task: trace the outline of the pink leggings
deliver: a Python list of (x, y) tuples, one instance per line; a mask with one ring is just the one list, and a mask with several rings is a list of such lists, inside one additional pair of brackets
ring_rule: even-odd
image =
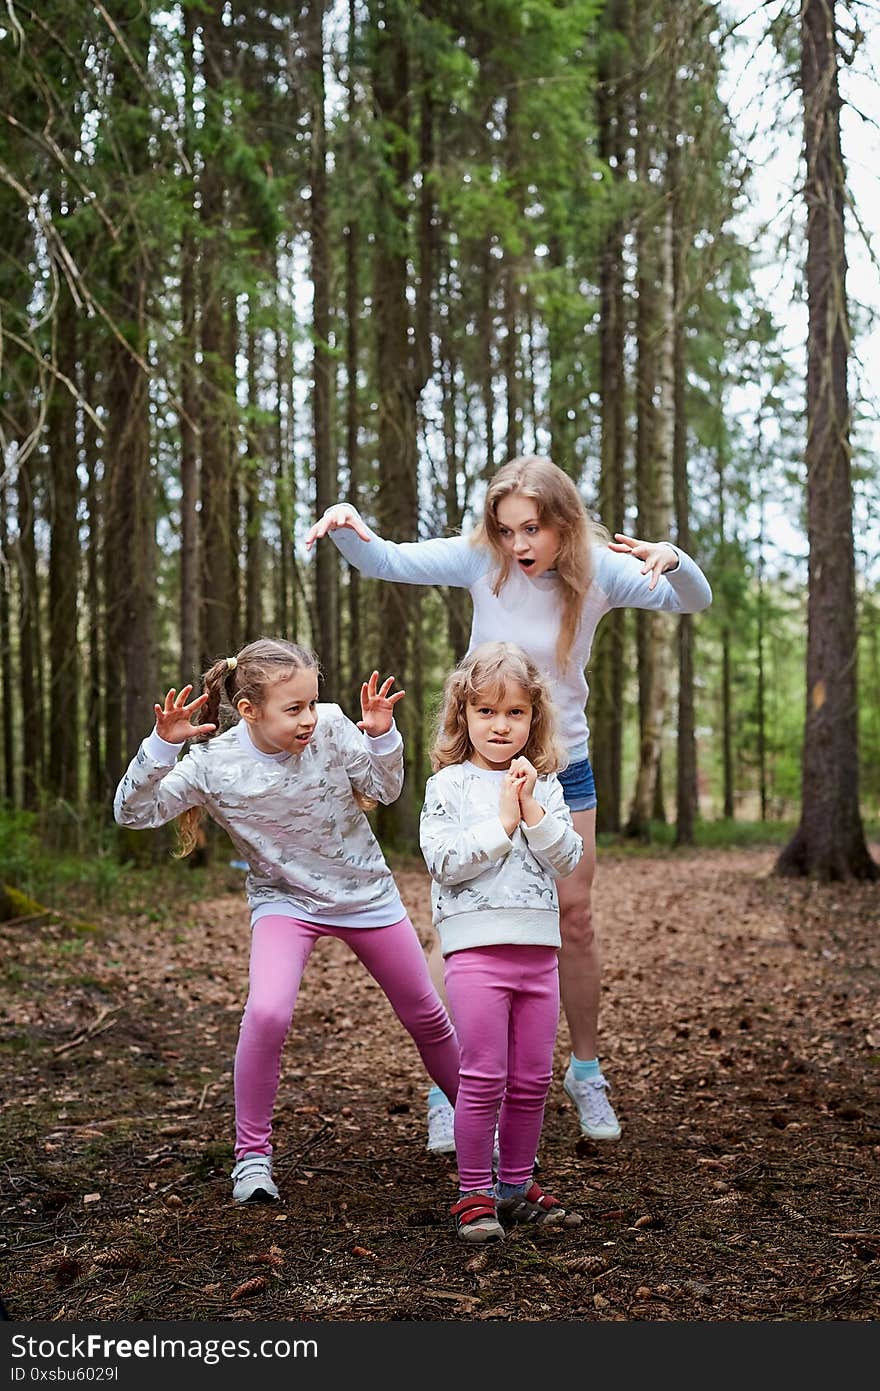
[(461, 1050), (459, 1090), (455, 1105), (454, 1133), (461, 1191), (491, 1189), (494, 1128), (498, 1117), (500, 1159), (497, 1178), (503, 1183), (522, 1184), (532, 1177), (550, 1081), (560, 1005), (557, 949), (543, 946), (500, 945), (466, 949), (450, 954), (445, 960), (446, 987)]
[(240, 1028), (234, 1071), (236, 1126), (235, 1159), (247, 1153), (271, 1154), (271, 1120), (279, 1079), (281, 1053), (292, 1019), (299, 986), (310, 954), (318, 938), (332, 936), (347, 943), (384, 991), (397, 1015), (414, 1040), (429, 1074), (451, 1099), (457, 1091), (459, 1056), (455, 1031), (430, 979), (423, 950), (408, 916), (391, 925), (369, 929), (318, 925), (280, 914), (261, 918), (253, 925), (249, 972), (250, 988)]

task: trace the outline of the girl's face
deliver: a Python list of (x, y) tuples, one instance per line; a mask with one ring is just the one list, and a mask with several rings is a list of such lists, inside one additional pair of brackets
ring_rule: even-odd
[(497, 503), (496, 514), (501, 543), (505, 552), (511, 555), (521, 571), (531, 578), (536, 578), (554, 567), (561, 545), (561, 536), (557, 528), (539, 520), (539, 509), (536, 501), (520, 494), (511, 494)]
[(250, 735), (255, 746), (264, 753), (276, 753), (280, 752), (300, 754), (308, 745), (317, 723), (318, 676), (314, 669), (307, 668), (298, 670), (288, 677), (279, 679), (266, 688), (264, 702), (258, 708), (245, 698), (238, 702), (239, 713), (247, 721)]
[(528, 742), (532, 719), (532, 706), (527, 692), (516, 682), (507, 682), (499, 699), (482, 697), (466, 706), (467, 729), (471, 746), (471, 761), (480, 768), (495, 770), (509, 768), (511, 761), (519, 755)]

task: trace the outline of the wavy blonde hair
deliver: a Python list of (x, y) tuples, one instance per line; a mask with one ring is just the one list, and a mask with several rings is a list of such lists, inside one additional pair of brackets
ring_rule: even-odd
[(446, 677), (431, 757), (433, 771), (466, 761), (473, 752), (467, 725), (467, 706), (500, 700), (508, 684), (517, 684), (527, 693), (532, 709), (532, 717), (528, 741), (520, 753), (531, 762), (539, 774), (555, 772), (566, 766), (567, 756), (558, 738), (555, 711), (548, 680), (521, 648), (511, 642), (482, 643), (463, 659)]
[[(232, 668), (227, 657), (217, 659), (202, 676), (203, 690), (209, 698), (198, 714), (199, 721), (216, 725), (214, 732), (194, 737), (193, 743), (207, 742), (221, 729), (221, 715), (225, 715), (226, 727), (238, 712), (238, 702), (247, 698), (257, 709), (263, 704), (269, 687), (299, 671), (312, 670), (319, 675), (320, 667), (316, 653), (287, 640), (262, 637), (248, 644), (237, 653)], [(202, 815), (202, 807), (190, 807), (177, 818), (178, 847), (174, 854), (177, 859), (189, 855), (199, 843), (199, 827)], [(353, 788), (355, 800), (364, 811), (372, 810), (378, 803)]]
[(536, 502), (540, 524), (555, 527), (560, 537), (560, 548), (554, 565), (562, 591), (561, 600), (562, 614), (556, 652), (560, 672), (567, 666), (581, 620), (584, 600), (592, 580), (591, 547), (598, 544), (607, 545), (609, 538), (608, 530), (591, 518), (572, 479), (548, 458), (532, 455), (518, 457), (505, 464), (490, 481), (486, 495), (483, 518), (473, 532), (473, 543), (490, 547), (498, 569), (491, 587), (497, 597), (509, 577), (514, 558), (503, 547), (497, 513), (498, 505), (507, 497), (518, 494)]

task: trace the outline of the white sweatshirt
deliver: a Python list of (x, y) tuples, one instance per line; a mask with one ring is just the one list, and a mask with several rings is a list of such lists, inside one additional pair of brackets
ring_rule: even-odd
[(372, 540), (365, 542), (347, 527), (329, 533), (343, 556), (367, 576), (406, 583), (450, 585), (469, 589), (473, 603), (473, 617), (468, 652), (485, 641), (511, 641), (520, 645), (550, 680), (559, 715), (561, 737), (573, 758), (586, 758), (589, 730), (584, 710), (589, 692), (585, 674), (598, 621), (614, 607), (631, 607), (680, 613), (697, 612), (709, 606), (713, 594), (705, 577), (694, 561), (675, 546), (679, 566), (661, 576), (653, 592), (637, 558), (596, 545), (592, 551), (593, 580), (584, 599), (581, 622), (565, 672), (558, 670), (556, 651), (561, 615), (557, 576), (552, 571), (533, 579), (514, 568), (499, 595), (492, 594), (493, 556), (487, 548), (475, 546), (465, 537), (440, 538), (412, 543), (386, 542), (368, 527)]
[(387, 805), (398, 797), (403, 784), (403, 742), (396, 726), (375, 739), (361, 733), (336, 704), (319, 704), (316, 730), (301, 754), (264, 755), (254, 748), (244, 721), (204, 742), (192, 744), (185, 755), (176, 762), (181, 745), (168, 743), (154, 731), (142, 744), (118, 786), (113, 804), (117, 823), (142, 830), (170, 822), (189, 807), (202, 805), (225, 830), (250, 868), (245, 885), (253, 922), (268, 912), (287, 913), (312, 921), (367, 928), (395, 923), (405, 915), (396, 885), (363, 811), (354, 800), (354, 789)]
[(522, 821), (509, 838), (499, 816), (499, 798), (505, 771), (482, 769), (469, 762), (447, 766), (428, 779), (420, 823), (420, 845), (432, 882), (432, 912), (444, 955), (470, 947), (507, 944), (560, 946), (558, 895), (554, 880), (572, 873), (583, 853), (583, 840), (576, 832), (556, 774), (538, 776), (533, 796), (546, 810), (538, 824), (528, 828)]

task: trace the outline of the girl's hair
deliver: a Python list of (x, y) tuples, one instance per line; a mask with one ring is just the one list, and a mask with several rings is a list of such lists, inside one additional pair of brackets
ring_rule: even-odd
[(548, 458), (533, 455), (515, 458), (503, 466), (488, 484), (483, 518), (474, 533), (472, 542), (489, 546), (498, 565), (492, 591), (497, 597), (509, 577), (514, 558), (503, 548), (497, 514), (499, 502), (516, 493), (536, 502), (539, 522), (558, 529), (561, 545), (554, 565), (562, 588), (562, 615), (556, 653), (560, 672), (567, 665), (580, 623), (584, 599), (592, 580), (591, 547), (597, 544), (607, 544), (609, 537), (606, 529), (590, 517), (572, 479)]
[(532, 708), (532, 718), (528, 741), (520, 752), (533, 764), (539, 774), (555, 772), (566, 765), (567, 757), (557, 737), (556, 714), (547, 679), (521, 648), (510, 642), (488, 642), (480, 645), (462, 660), (446, 678), (431, 758), (433, 771), (466, 761), (472, 752), (466, 717), (467, 706), (501, 700), (506, 685), (515, 683), (526, 691)]
[[(215, 724), (215, 732), (193, 737), (193, 742), (205, 742), (221, 729), (221, 714), (226, 725), (237, 712), (238, 702), (247, 698), (257, 709), (263, 704), (268, 687), (302, 670), (320, 671), (317, 655), (310, 650), (282, 639), (260, 638), (244, 646), (234, 659), (218, 658), (202, 676), (203, 690), (209, 698), (199, 712), (199, 721)], [(199, 827), (202, 811), (201, 807), (191, 807), (177, 818), (179, 846), (175, 854), (177, 858), (189, 855), (199, 842)], [(354, 789), (354, 798), (363, 810), (372, 810), (377, 802)]]

